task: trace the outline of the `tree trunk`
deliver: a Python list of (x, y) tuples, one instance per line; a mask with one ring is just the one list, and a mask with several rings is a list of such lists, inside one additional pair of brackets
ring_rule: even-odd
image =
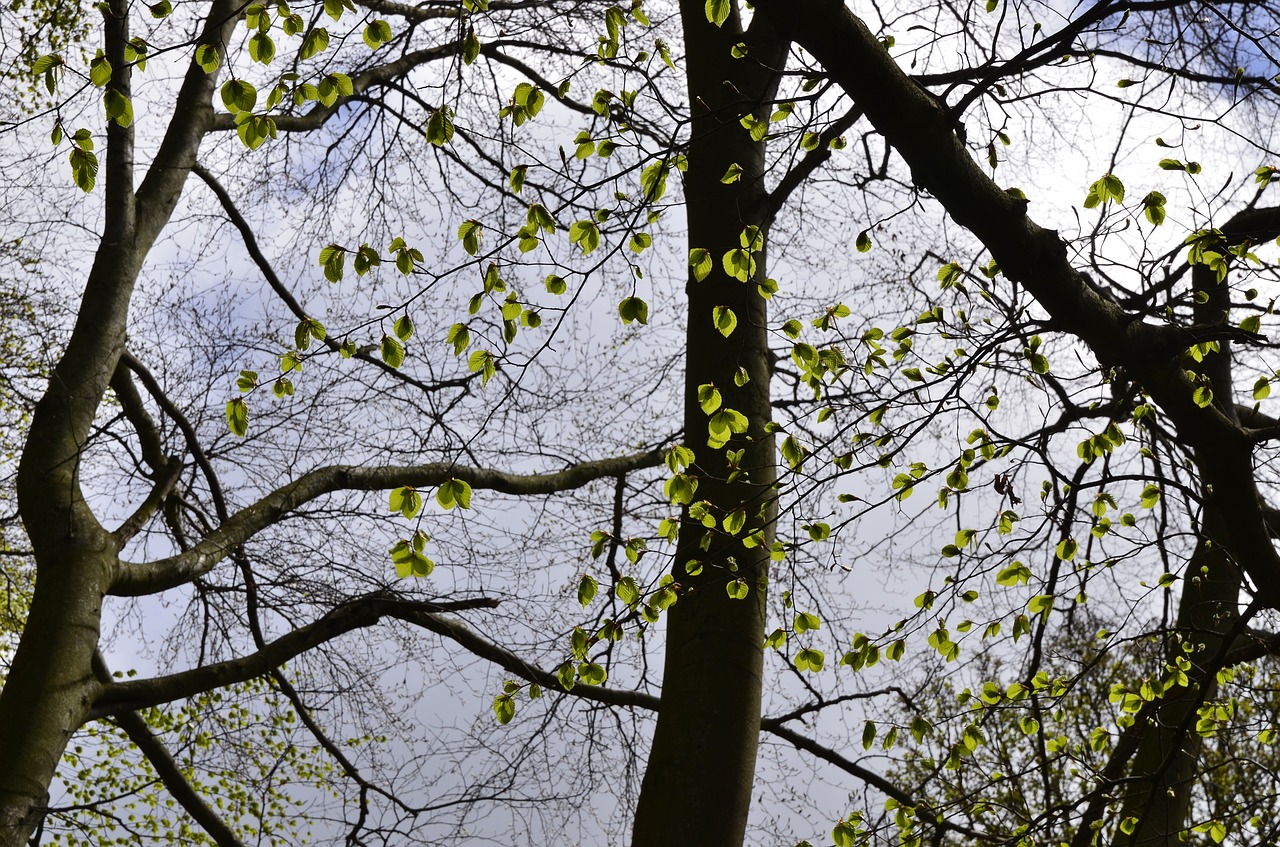
[[(1196, 458), (1204, 492), (1198, 543), (1186, 568), (1175, 624), (1177, 638), (1168, 644), (1165, 659), (1172, 664), (1181, 656), (1191, 661), (1194, 690), (1173, 698), (1157, 710), (1144, 731), (1132, 761), (1121, 810), (1121, 818), (1136, 818), (1136, 828), (1128, 835), (1116, 830), (1113, 847), (1174, 847), (1184, 842), (1179, 836), (1186, 829), (1202, 740), (1195, 727), (1197, 706), (1216, 696), (1218, 664), (1213, 661), (1222, 653), (1224, 642), (1239, 620), (1240, 571), (1227, 552), (1233, 520), (1205, 481), (1213, 478), (1212, 462), (1197, 450)], [(1201, 325), (1229, 324), (1230, 290), (1226, 281), (1219, 282), (1211, 268), (1201, 265), (1192, 269), (1193, 289), (1206, 299), (1195, 307), (1194, 322)], [(1218, 409), (1232, 421), (1236, 420), (1230, 341), (1222, 339), (1219, 352), (1207, 354), (1196, 370), (1209, 380)]]
[[(102, 236), (87, 281), (71, 338), (33, 415), (17, 476), (18, 507), (35, 554), (36, 574), (33, 600), (10, 672), (0, 694), (0, 847), (24, 846), (43, 814), (49, 787), (70, 737), (85, 723), (100, 685), (93, 672), (93, 657), (98, 646), (102, 603), (120, 566), (118, 542), (96, 519), (80, 488), (81, 454), (124, 347), (131, 296), (148, 249), (170, 218), (209, 123), (217, 75), (191, 62), (174, 107), (173, 116), (147, 176), (135, 193), (133, 128), (108, 122), (100, 191), (104, 208)], [(129, 5), (125, 0), (111, 0), (104, 9), (104, 52), (113, 69), (107, 88), (131, 96), (131, 65), (126, 59)], [(199, 44), (225, 45), (241, 16), (238, 0), (213, 0)]]
[[(660, 713), (636, 814), (634, 847), (683, 844), (711, 847), (742, 844), (752, 792), (759, 729), (766, 588), (776, 512), (774, 440), (765, 428), (771, 417), (767, 302), (756, 287), (764, 280), (768, 198), (763, 184), (764, 142), (754, 140), (738, 121), (750, 112), (767, 121), (771, 109), (760, 105), (771, 99), (785, 51), (773, 34), (755, 25), (744, 33), (736, 10), (720, 29), (707, 21), (703, 2), (682, 2), (690, 99), (693, 117), (685, 187), (690, 247), (708, 249), (715, 267), (702, 282), (689, 278), (684, 423), (687, 443), (697, 458), (688, 472), (699, 481), (694, 498), (716, 522), (711, 529), (684, 510), (673, 573), (682, 588), (679, 601), (670, 608)], [(721, 393), (723, 406), (747, 416), (748, 429), (720, 447), (709, 446), (708, 417), (699, 403), (699, 386), (709, 384)], [(727, 274), (721, 261), (726, 252), (742, 247), (743, 229), (761, 228), (754, 275), (745, 283)], [(738, 324), (726, 338), (713, 323), (716, 306), (731, 308)], [(725, 518), (744, 509), (746, 525), (736, 535), (726, 530)], [(730, 48), (739, 41), (747, 43), (751, 59), (732, 60)], [(741, 180), (727, 185), (720, 180), (734, 163), (744, 170)], [(748, 592), (744, 599), (733, 599), (726, 588), (740, 579)], [(746, 547), (742, 539), (758, 531), (756, 546)], [(733, 463), (725, 451), (746, 451)]]

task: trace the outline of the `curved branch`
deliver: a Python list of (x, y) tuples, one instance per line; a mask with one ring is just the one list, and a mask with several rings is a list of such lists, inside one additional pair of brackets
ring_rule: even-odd
[[(934, 196), (956, 222), (970, 231), (985, 245), (1008, 278), (1024, 287), (1050, 315), (1053, 328), (1070, 333), (1087, 344), (1102, 365), (1121, 365), (1158, 404), (1188, 445), (1203, 453), (1211, 473), (1204, 479), (1220, 508), (1236, 517), (1229, 537), (1220, 540), (1250, 576), (1259, 593), (1271, 607), (1280, 607), (1280, 559), (1265, 526), (1252, 467), (1252, 440), (1246, 430), (1214, 404), (1201, 408), (1192, 397), (1194, 388), (1177, 358), (1191, 343), (1184, 327), (1150, 324), (1127, 312), (1070, 264), (1066, 244), (1056, 232), (1037, 225), (1027, 214), (1027, 202), (1003, 190), (981, 169), (955, 131), (945, 107), (911, 80), (842, 0), (761, 0), (756, 7), (822, 64), (911, 168), (914, 183)], [(1105, 0), (1088, 15), (1109, 8)]]
[[(268, 284), (292, 314), (300, 320), (308, 318), (307, 312), (280, 279), (266, 256), (262, 253), (250, 224), (242, 215), (224, 186), (202, 165), (198, 163), (193, 168), (193, 172), (204, 181), (218, 199), (229, 219), (241, 235), (247, 251)], [(429, 384), (417, 379), (363, 350), (357, 350), (351, 357), (372, 365), (399, 380), (428, 393), (451, 388), (464, 387), (474, 381), (476, 374)], [(340, 353), (342, 346), (333, 336), (327, 336), (322, 342), (331, 352)]]
[[(277, 130), (284, 132), (308, 132), (320, 128), (351, 100), (372, 89), (383, 86), (407, 74), (416, 67), (436, 60), (454, 57), (462, 50), (462, 42), (456, 40), (444, 44), (407, 53), (397, 60), (373, 67), (359, 73), (351, 79), (354, 94), (337, 98), (330, 107), (319, 103), (302, 115), (272, 115)], [(213, 115), (210, 129), (218, 131), (234, 131), (237, 127), (234, 114), (219, 113)]]
[(279, 488), (234, 515), (190, 549), (175, 556), (146, 563), (120, 563), (108, 593), (119, 596), (138, 596), (166, 590), (186, 583), (206, 573), (235, 548), (301, 506), (324, 495), (340, 491), (373, 491), (405, 486), (432, 488), (451, 480), (465, 481), (473, 488), (517, 495), (541, 495), (569, 491), (604, 477), (611, 477), (658, 465), (663, 461), (663, 451), (654, 448), (648, 452), (576, 464), (556, 473), (522, 475), (445, 463), (374, 468), (338, 465), (316, 469)]
[[(478, 635), (460, 622), (423, 612), (416, 612), (400, 617), (453, 640), (476, 656), (486, 659), (520, 678), (548, 689), (590, 701), (657, 712), (661, 703), (660, 698), (644, 692), (578, 684), (568, 691), (561, 685), (557, 676), (526, 661), (513, 652)], [(767, 732), (865, 782), (907, 806), (915, 807), (920, 801), (887, 779), (784, 725), (793, 716), (786, 716), (761, 719), (761, 731)], [(942, 821), (937, 825), (945, 831), (952, 831), (985, 840), (982, 833)]]
[(349, 632), (374, 625), (383, 617), (401, 617), (414, 611), (438, 612), (497, 607), (498, 601), (488, 598), (439, 603), (397, 600), (375, 595), (357, 599), (330, 612), (315, 622), (291, 631), (251, 654), (166, 676), (105, 684), (94, 701), (89, 720), (166, 703), (264, 675), (299, 655)]

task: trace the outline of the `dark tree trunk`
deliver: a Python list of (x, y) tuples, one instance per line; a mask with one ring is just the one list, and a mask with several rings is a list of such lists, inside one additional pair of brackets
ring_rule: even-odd
[[(699, 479), (694, 501), (703, 504), (717, 523), (713, 530), (684, 514), (673, 573), (682, 588), (679, 602), (670, 608), (660, 713), (636, 816), (633, 844), (637, 847), (740, 845), (744, 837), (754, 777), (759, 728), (766, 588), (775, 514), (775, 447), (765, 428), (771, 417), (767, 302), (756, 286), (764, 280), (768, 198), (763, 182), (765, 146), (738, 123), (749, 112), (767, 121), (771, 108), (761, 105), (771, 99), (786, 48), (759, 22), (744, 32), (736, 11), (719, 29), (706, 20), (703, 1), (682, 3), (690, 100), (693, 118), (685, 187), (690, 247), (708, 249), (715, 266), (702, 282), (689, 278), (684, 424), (687, 444), (697, 456), (689, 472)], [(722, 394), (723, 406), (745, 414), (750, 428), (721, 447), (708, 446), (708, 416), (699, 405), (698, 386), (711, 384)], [(754, 276), (745, 283), (725, 273), (721, 257), (739, 247), (746, 227), (759, 227), (761, 235)], [(715, 307), (729, 307), (737, 317), (737, 326), (727, 338), (712, 323)], [(746, 525), (736, 536), (725, 531), (725, 517), (745, 509)], [(745, 599), (731, 599), (726, 587), (740, 578), (748, 589)], [(742, 168), (742, 180), (727, 184), (720, 181), (734, 163)], [(731, 47), (741, 41), (748, 45), (749, 59), (732, 60)], [(725, 451), (744, 451), (735, 477)], [(759, 530), (757, 546), (745, 546), (742, 539)], [(743, 386), (734, 383), (741, 367), (750, 379)], [(688, 563), (701, 562), (701, 572), (691, 576)]]

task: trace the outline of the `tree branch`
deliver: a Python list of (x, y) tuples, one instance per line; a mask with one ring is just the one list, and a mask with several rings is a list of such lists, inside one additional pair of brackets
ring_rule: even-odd
[(831, 158), (832, 150), (829, 143), (854, 125), (862, 116), (862, 110), (854, 106), (820, 133), (817, 146), (809, 152), (784, 175), (769, 195), (769, 218), (776, 216), (794, 191), (801, 185), (822, 165)]
[[(111, 718), (124, 732), (151, 764), (166, 789), (196, 823), (200, 825), (219, 847), (244, 847), (243, 843), (220, 816), (209, 806), (192, 786), (165, 746), (137, 712), (125, 710), (116, 714)], [(113, 685), (113, 679), (100, 653), (94, 653), (94, 670), (103, 685)]]
[[(462, 46), (461, 41), (452, 41), (444, 44), (407, 53), (397, 60), (370, 68), (357, 74), (352, 79), (353, 95), (340, 97), (330, 107), (319, 103), (303, 115), (273, 115), (272, 119), (280, 132), (307, 132), (320, 128), (350, 101), (371, 89), (379, 87), (405, 75), (418, 66), (440, 59), (453, 57), (460, 53)], [(216, 113), (212, 118), (210, 129), (216, 131), (232, 131), (236, 130), (235, 116), (228, 113)]]
[[(984, 173), (957, 135), (943, 106), (906, 75), (865, 25), (839, 0), (762, 0), (756, 6), (817, 60), (865, 112), (870, 122), (910, 166), (915, 185), (933, 194), (956, 222), (970, 231), (987, 247), (1007, 278), (1022, 285), (1051, 316), (1052, 325), (1085, 341), (1103, 365), (1121, 365), (1151, 395), (1188, 445), (1204, 453), (1208, 470), (1205, 480), (1219, 507), (1237, 517), (1229, 538), (1221, 539), (1271, 607), (1280, 607), (1280, 559), (1266, 529), (1252, 469), (1252, 441), (1244, 429), (1212, 403), (1202, 409), (1193, 399), (1194, 387), (1176, 358), (1190, 345), (1183, 327), (1144, 323), (1140, 315), (1129, 315), (1069, 264), (1067, 246), (1056, 232), (1041, 227), (1027, 216), (1027, 202), (1006, 192)], [(1094, 9), (1107, 9), (1105, 0)]]
[(360, 598), (335, 609), (316, 621), (287, 633), (251, 654), (166, 676), (105, 684), (94, 701), (89, 720), (166, 703), (264, 675), (297, 656), (348, 632), (376, 624), (381, 618), (389, 616), (401, 618), (413, 611), (440, 612), (497, 607), (498, 601), (486, 598), (449, 602), (426, 602), (395, 600), (379, 594)]
[[(478, 635), (458, 621), (421, 611), (414, 611), (397, 617), (449, 638), (476, 656), (490, 661), (517, 677), (547, 689), (590, 701), (657, 712), (661, 703), (660, 698), (644, 692), (577, 684), (570, 690), (564, 689), (556, 675), (526, 661), (513, 652)], [(761, 730), (767, 732), (869, 784), (907, 806), (916, 807), (920, 801), (884, 777), (785, 726), (783, 722), (792, 719), (793, 714), (780, 717), (761, 719)], [(943, 821), (937, 824), (942, 830), (960, 833), (987, 841), (985, 834)]]
[(664, 454), (660, 448), (648, 452), (575, 464), (559, 472), (523, 475), (447, 463), (373, 468), (337, 465), (316, 469), (279, 488), (234, 515), (190, 549), (178, 555), (146, 563), (120, 563), (108, 593), (119, 596), (139, 596), (174, 588), (206, 573), (235, 548), (266, 527), (271, 526), (301, 506), (324, 495), (339, 491), (373, 491), (405, 486), (432, 488), (454, 479), (468, 483), (473, 488), (517, 495), (546, 495), (576, 489), (595, 480), (660, 465)]
[[(300, 320), (307, 318), (308, 314), (276, 274), (272, 265), (259, 246), (251, 226), (243, 216), (226, 190), (211, 172), (197, 162), (192, 171), (202, 179), (218, 199), (231, 222), (239, 232), (250, 256), (268, 284), (292, 314)], [(351, 357), (375, 366), (395, 378), (428, 393), (450, 388), (463, 387), (471, 383), (478, 374), (447, 380), (432, 384), (425, 383), (396, 368), (365, 351), (359, 350)], [(340, 352), (342, 345), (332, 336), (327, 336), (321, 343), (332, 352)]]

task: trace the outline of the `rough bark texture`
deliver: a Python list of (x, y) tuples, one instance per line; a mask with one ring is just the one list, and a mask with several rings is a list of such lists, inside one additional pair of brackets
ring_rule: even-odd
[[(685, 32), (687, 73), (693, 121), (685, 186), (690, 247), (708, 249), (716, 266), (703, 281), (688, 281), (687, 362), (685, 380), (685, 431), (688, 446), (696, 452), (697, 501), (706, 501), (718, 527), (712, 531), (685, 515), (678, 540), (674, 576), (682, 587), (681, 599), (669, 610), (661, 708), (636, 815), (633, 842), (636, 847), (677, 844), (740, 845), (744, 837), (753, 784), (759, 729), (766, 587), (774, 517), (775, 450), (772, 436), (764, 431), (770, 415), (767, 303), (756, 288), (765, 277), (765, 252), (756, 253), (756, 276), (746, 284), (724, 273), (721, 257), (741, 245), (742, 231), (749, 226), (767, 228), (768, 196), (763, 185), (764, 143), (753, 140), (738, 122), (747, 113), (769, 114), (760, 104), (771, 99), (785, 51), (772, 30), (760, 23), (743, 32), (736, 13), (719, 29), (707, 22), (703, 2), (681, 3)], [(712, 383), (722, 394), (724, 406), (742, 412), (749, 420), (749, 431), (721, 448), (708, 447), (708, 417), (698, 403), (698, 386)], [(712, 324), (715, 306), (729, 306), (737, 316), (737, 328), (726, 338)], [(735, 538), (721, 531), (724, 518), (741, 507), (746, 510), (747, 528)], [(739, 465), (745, 472), (731, 481), (725, 450), (746, 450)], [(745, 599), (730, 599), (725, 585), (742, 578), (750, 591)], [(747, 42), (752, 60), (734, 61), (729, 49), (739, 41)], [(719, 180), (735, 162), (745, 171), (741, 181), (726, 185)], [(747, 549), (740, 539), (760, 527), (766, 543)], [(745, 386), (735, 387), (734, 376), (741, 366), (750, 377)], [(686, 567), (691, 560), (703, 563), (700, 575), (690, 575)]]

